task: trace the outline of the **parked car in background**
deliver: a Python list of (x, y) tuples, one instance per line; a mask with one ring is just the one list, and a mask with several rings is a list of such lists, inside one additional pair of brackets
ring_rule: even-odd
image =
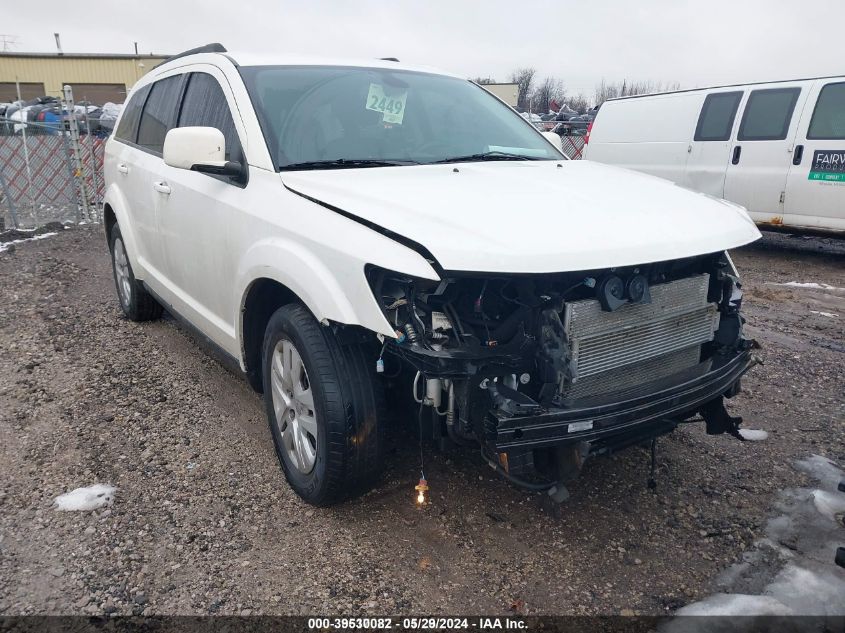
[(188, 323), (263, 392), (267, 418), (282, 469), (293, 489), (310, 504), (327, 505), (363, 491), (376, 479), (383, 462), (387, 424), (408, 421), (420, 440), (479, 449), (495, 470), (518, 487), (562, 492), (588, 456), (610, 453), (672, 431), (681, 422), (703, 415), (707, 432), (738, 434), (739, 419), (728, 416), (722, 400), (738, 393), (740, 377), (754, 365), (753, 342), (743, 337), (740, 282), (726, 250), (755, 241), (759, 233), (742, 209), (633, 172), (563, 157), (558, 136), (541, 134), (503, 102), (463, 77), (391, 61), (284, 58), (235, 53), (215, 44), (179, 55), (150, 71), (136, 85), (105, 148), (104, 220), (119, 303), (127, 318), (140, 321), (158, 318), (164, 307)]
[(586, 133), (591, 120), (583, 115), (577, 115), (569, 118), (565, 121), (558, 123), (553, 129), (554, 132), (561, 136), (584, 136)]
[(535, 113), (526, 111), (519, 114), (522, 116), (522, 117), (538, 130), (545, 130), (544, 122), (541, 117), (541, 116)]
[(741, 204), (760, 226), (845, 232), (845, 76), (737, 85), (622, 98), (606, 101), (593, 125), (585, 155), (587, 159), (630, 168), (666, 178), (686, 187)]

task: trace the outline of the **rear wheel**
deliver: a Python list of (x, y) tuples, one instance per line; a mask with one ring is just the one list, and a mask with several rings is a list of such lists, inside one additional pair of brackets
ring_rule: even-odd
[(330, 505), (365, 490), (375, 482), (381, 470), (383, 442), (383, 394), (381, 384), (374, 375), (375, 358), (361, 344), (340, 344), (331, 328), (321, 326), (303, 305), (291, 304), (278, 309), (271, 318), (266, 329), (262, 351), (265, 406), (272, 435), (281, 466), (291, 487), (308, 503), (321, 506)]
[(119, 227), (116, 223), (112, 228), (110, 238), (110, 248), (112, 259), (113, 273), (119, 301), (125, 315), (133, 321), (145, 321), (157, 319), (162, 315), (162, 307), (134, 276)]

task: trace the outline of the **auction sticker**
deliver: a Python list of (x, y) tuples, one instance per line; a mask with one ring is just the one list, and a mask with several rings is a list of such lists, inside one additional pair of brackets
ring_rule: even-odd
[(828, 181), (845, 181), (845, 150), (815, 150), (808, 178), (809, 180)]
[(367, 97), (366, 109), (372, 110), (383, 114), (383, 121), (387, 123), (398, 124), (402, 124), (404, 116), (405, 106), (407, 98), (407, 90), (403, 91), (385, 91), (383, 85), (371, 83)]

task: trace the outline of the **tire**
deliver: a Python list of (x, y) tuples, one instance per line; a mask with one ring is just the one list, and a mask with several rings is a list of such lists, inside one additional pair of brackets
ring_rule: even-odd
[(262, 348), (262, 359), (265, 407), (272, 436), (281, 467), (290, 486), (307, 503), (317, 506), (328, 506), (364, 492), (375, 483), (382, 470), (384, 439), (384, 396), (382, 384), (375, 375), (375, 354), (360, 344), (340, 344), (332, 328), (321, 326), (307, 308), (299, 304), (290, 304), (277, 309), (268, 322)]
[(162, 307), (146, 290), (141, 283), (136, 280), (129, 261), (123, 239), (118, 225), (116, 223), (112, 228), (109, 243), (112, 261), (112, 270), (119, 302), (124, 313), (130, 320), (138, 322), (158, 319), (162, 313)]

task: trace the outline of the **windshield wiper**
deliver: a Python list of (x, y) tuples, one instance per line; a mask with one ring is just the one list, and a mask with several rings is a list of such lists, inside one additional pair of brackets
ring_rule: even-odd
[(326, 169), (370, 167), (397, 166), (415, 164), (420, 164), (413, 160), (392, 159), (342, 159), (313, 161), (309, 161), (280, 166), (280, 170), (303, 170)]
[(499, 151), (487, 151), (489, 152), (478, 153), (469, 155), (446, 158), (441, 160), (433, 161), (433, 164), (463, 162), (486, 161), (528, 160), (543, 160), (543, 158)]

